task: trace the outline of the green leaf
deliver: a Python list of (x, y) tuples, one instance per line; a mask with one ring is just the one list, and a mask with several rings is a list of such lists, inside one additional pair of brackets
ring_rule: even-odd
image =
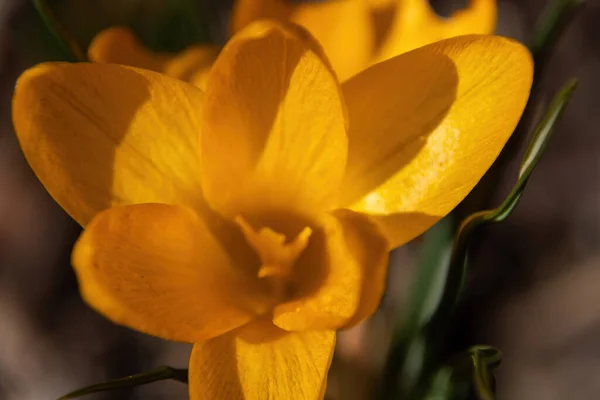
[(163, 366), (152, 371), (131, 375), (126, 377), (88, 386), (82, 389), (77, 390), (59, 398), (58, 400), (63, 400), (77, 398), (94, 393), (113, 390), (117, 389), (130, 388), (158, 381), (170, 379), (186, 383), (188, 382), (188, 373), (187, 369), (177, 369), (167, 366)]
[(451, 218), (444, 218), (424, 234), (424, 243), (420, 250), (420, 257), (415, 274), (414, 284), (411, 289), (407, 303), (407, 312), (405, 317), (401, 319), (401, 324), (398, 330), (401, 336), (407, 336), (418, 332), (429, 320), (437, 308), (442, 295), (450, 259), (452, 247), (452, 238), (455, 227)]
[(469, 350), (472, 363), (473, 381), (473, 385), (476, 393), (479, 400), (494, 400), (495, 397), (492, 385), (493, 376), (492, 374), (493, 370), (492, 365), (496, 365), (501, 359), (501, 354), (499, 350), (491, 348), (483, 349), (473, 348)]
[(83, 62), (88, 60), (85, 53), (82, 49), (78, 42), (63, 26), (58, 20), (53, 12), (44, 0), (33, 0), (34, 6), (47, 28), (62, 47), (65, 52), (69, 55), (72, 61), (76, 61)]
[(500, 351), (493, 347), (485, 345), (478, 345), (470, 348), (466, 351), (456, 356), (449, 362), (436, 371), (430, 382), (423, 398), (426, 400), (449, 400), (462, 399), (466, 398), (470, 388), (475, 392), (479, 400), (490, 400), (494, 398), (493, 378), (493, 373), (498, 367), (502, 359), (502, 355)]
[(469, 349), (469, 353), (479, 353), (487, 366), (488, 369), (492, 372), (496, 370), (500, 366), (502, 359), (502, 352), (498, 349), (494, 347), (487, 345), (476, 345), (478, 346), (473, 346)]
[(431, 386), (425, 396), (425, 400), (448, 400), (452, 399), (453, 395), (454, 387), (452, 380), (453, 371), (452, 368), (444, 367), (437, 372), (433, 378)]
[(435, 226), (425, 233), (424, 245), (420, 250), (420, 260), (415, 271), (414, 283), (410, 290), (407, 301), (406, 314), (397, 319), (398, 325), (393, 332), (392, 345), (389, 352), (383, 380), (383, 391), (387, 394), (396, 390), (396, 384), (400, 386), (400, 390), (405, 393), (411, 392), (420, 379), (425, 362), (427, 348), (424, 339), (420, 334), (421, 330), (427, 323), (437, 308), (442, 295), (447, 273), (453, 241), (454, 223), (452, 217), (447, 217), (438, 222)]
[(563, 31), (569, 23), (577, 9), (585, 3), (585, 0), (556, 0), (550, 1), (542, 12), (533, 30), (532, 38), (528, 46), (533, 55), (536, 64), (545, 64), (545, 60), (558, 39), (560, 38)]
[[(498, 349), (486, 345), (472, 346), (466, 351), (454, 357), (454, 359), (442, 368), (451, 370), (451, 385), (452, 389), (449, 393), (455, 398), (463, 399), (471, 387), (479, 400), (494, 400), (494, 378), (493, 374), (500, 364), (502, 359), (502, 353)], [(435, 381), (431, 384), (434, 385)]]
[(545, 151), (548, 141), (557, 121), (558, 121), (571, 98), (577, 86), (577, 79), (572, 79), (564, 86), (555, 98), (548, 110), (544, 118), (534, 133), (531, 141), (525, 153), (519, 173), (519, 181), (529, 179), (530, 175)]

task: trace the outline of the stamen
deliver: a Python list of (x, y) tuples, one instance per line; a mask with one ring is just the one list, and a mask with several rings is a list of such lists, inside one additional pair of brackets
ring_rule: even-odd
[(262, 278), (271, 277), (286, 277), (290, 275), (292, 271), (294, 263), (307, 246), (312, 232), (311, 228), (305, 227), (291, 242), (286, 243), (286, 236), (267, 227), (262, 227), (257, 231), (245, 221), (243, 217), (239, 216), (234, 219), (240, 227), (248, 243), (251, 245), (258, 255), (262, 264), (258, 272), (258, 277)]

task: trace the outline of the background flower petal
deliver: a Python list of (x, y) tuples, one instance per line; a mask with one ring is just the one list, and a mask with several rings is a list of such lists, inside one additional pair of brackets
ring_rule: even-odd
[(288, 20), (293, 7), (285, 0), (236, 0), (233, 5), (232, 14), (230, 21), (230, 31), (232, 36), (241, 30), (251, 23), (259, 19), (271, 19)]
[[(343, 88), (350, 119), (348, 164), (342, 199), (343, 206), (377, 216), (387, 233), (403, 231), (397, 236), (392, 234), (388, 237), (394, 247), (418, 235), (450, 211), (465, 197), (491, 165), (514, 130), (526, 103), (532, 80), (532, 60), (525, 47), (506, 38), (472, 35), (445, 40), (402, 55), (376, 65), (344, 83)], [(407, 220), (396, 216), (407, 213), (421, 216), (412, 232), (394, 225)]]
[(362, 0), (332, 0), (315, 3), (300, 3), (296, 4), (290, 17), (292, 21), (306, 28), (319, 42), (323, 47), (340, 81), (346, 80), (368, 66), (374, 54), (376, 42), (376, 32), (369, 2)]
[(190, 359), (189, 380), (190, 400), (212, 400), (216, 399), (241, 400), (283, 399), (290, 400), (320, 400), (324, 396), (328, 370), (331, 362), (335, 345), (335, 331), (286, 332), (274, 326), (267, 320), (261, 320), (247, 325), (225, 335), (195, 345)]
[(252, 208), (299, 210), (324, 209), (336, 202), (347, 156), (347, 146), (345, 110), (338, 85), (325, 60), (321, 60), (321, 51), (308, 35), (295, 26), (285, 27), (273, 21), (260, 21), (250, 25), (238, 34), (225, 46), (209, 75), (203, 112), (203, 133), (201, 137), (201, 154), (203, 186), (207, 200), (217, 211), (230, 216), (242, 214)]
[(152, 335), (175, 341), (195, 342), (216, 336), (247, 322), (254, 316), (254, 306), (259, 307), (258, 298), (251, 296), (253, 279), (243, 274), (241, 269), (236, 269), (225, 251), (210, 233), (200, 218), (189, 208), (159, 204), (139, 204), (127, 206), (114, 207), (96, 216), (83, 233), (76, 244), (72, 258), (83, 298), (94, 308), (102, 314), (115, 322)]
[[(204, 71), (209, 70), (219, 54), (219, 47), (214, 45), (207, 45), (196, 45), (188, 48), (174, 56), (165, 66), (162, 72), (170, 76), (195, 84), (193, 77), (197, 74), (203, 73)], [(203, 87), (199, 85), (197, 87)]]
[(432, 8), (429, 0), (397, 0), (391, 23), (375, 59), (376, 62), (382, 61), (425, 45), (456, 36), (471, 34), (488, 34), (493, 33), (495, 29), (497, 13), (496, 0), (469, 0), (468, 6), (455, 12), (449, 17), (438, 16)]
[(378, 226), (366, 216), (344, 209), (335, 211), (324, 219), (322, 230), (314, 232), (311, 238), (309, 247), (298, 261), (296, 267), (297, 273), (295, 285), (300, 289), (295, 294), (296, 299), (274, 307), (273, 320), (275, 324), (283, 329), (293, 331), (303, 330), (336, 329), (357, 323), (375, 312), (385, 289), (388, 261), (388, 243), (381, 234)]
[(111, 64), (76, 64), (48, 63), (29, 69), (18, 80), (13, 100), (13, 121), (17, 135), (29, 164), (51, 195), (76, 220), (84, 226), (97, 213), (113, 205), (152, 202), (188, 205), (198, 207), (203, 205), (198, 156), (198, 142), (203, 93), (195, 87), (157, 73)]
[(97, 34), (88, 47), (88, 57), (91, 61), (105, 63), (111, 63), (131, 66), (159, 72), (163, 71), (168, 62), (174, 56), (167, 54), (154, 52), (143, 45), (133, 30), (127, 27), (119, 26), (115, 26), (104, 30)]
[(143, 45), (137, 37), (134, 31), (129, 28), (116, 26), (101, 31), (93, 40), (88, 49), (88, 56), (90, 60), (96, 62), (120, 64), (160, 72), (172, 77), (186, 81), (190, 81), (194, 75), (210, 68), (219, 53), (219, 46), (209, 44), (192, 46), (176, 54), (154, 52)]
[(314, 36), (323, 47), (338, 77), (342, 81), (355, 74), (367, 66), (371, 61), (374, 54), (376, 42), (376, 27), (373, 20), (372, 7), (367, 0), (333, 0), (318, 2), (303, 2), (279, 0), (237, 0), (233, 9), (231, 26), (233, 32), (237, 32), (251, 22), (263, 18), (271, 18), (283, 21), (291, 21), (304, 27)]

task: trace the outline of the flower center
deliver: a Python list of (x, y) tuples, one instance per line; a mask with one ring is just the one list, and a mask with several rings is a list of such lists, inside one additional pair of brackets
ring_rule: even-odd
[(286, 282), (292, 273), (295, 262), (307, 246), (312, 232), (312, 228), (306, 227), (291, 241), (286, 242), (286, 236), (267, 227), (262, 227), (256, 231), (243, 217), (239, 216), (234, 218), (249, 245), (253, 248), (259, 257), (261, 264), (257, 274), (259, 278), (270, 280), (277, 295), (280, 299), (285, 295), (286, 289)]

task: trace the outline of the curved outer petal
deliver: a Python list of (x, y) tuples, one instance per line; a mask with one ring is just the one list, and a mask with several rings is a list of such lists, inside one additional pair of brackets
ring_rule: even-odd
[(344, 171), (347, 153), (345, 108), (338, 85), (326, 62), (320, 58), (320, 50), (307, 34), (301, 35), (295, 25), (288, 28), (273, 21), (259, 21), (247, 27), (227, 44), (212, 68), (207, 84), (203, 115), (203, 132), (201, 138), (201, 153), (203, 186), (207, 200), (217, 210), (226, 215), (234, 216), (259, 207), (294, 211), (321, 210), (335, 203)]
[(198, 143), (203, 93), (195, 87), (157, 73), (112, 64), (86, 63), (75, 64), (49, 63), (37, 66), (25, 72), (18, 80), (13, 99), (13, 120), (16, 132), (27, 160), (45, 187), (55, 199), (76, 221), (85, 226), (96, 213), (113, 205), (152, 202), (189, 205), (196, 207), (202, 204), (198, 155)]
[(131, 66), (150, 70), (160, 72), (164, 70), (169, 61), (173, 56), (169, 54), (154, 53), (141, 43), (133, 30), (127, 27), (115, 26), (104, 30), (97, 34), (93, 39), (88, 48), (88, 57), (91, 61), (105, 63), (111, 63)]
[[(336, 329), (357, 323), (376, 311), (384, 291), (388, 262), (388, 244), (377, 226), (365, 216), (348, 210), (340, 209), (326, 217), (321, 232), (315, 232), (311, 238), (311, 246), (297, 263), (296, 269), (302, 273), (297, 284), (302, 286), (309, 292), (297, 294), (298, 299), (276, 306), (273, 311), (273, 322), (281, 328), (290, 331), (297, 331), (327, 329)], [(324, 276), (319, 276), (314, 267), (324, 270)]]
[(396, 8), (392, 23), (386, 34), (380, 49), (375, 59), (376, 62), (382, 61), (419, 47), (445, 39), (466, 34), (492, 34), (495, 28), (497, 15), (496, 0), (470, 0), (468, 7), (456, 12), (448, 18), (438, 16), (431, 7), (428, 0), (397, 0)]
[(195, 345), (190, 359), (189, 378), (190, 400), (252, 400), (275, 399), (298, 400), (321, 400), (324, 396), (328, 370), (332, 359), (335, 342), (335, 331), (285, 332), (275, 327), (267, 320), (253, 322), (228, 334)]
[(192, 46), (178, 54), (160, 53), (154, 52), (143, 45), (131, 29), (124, 27), (112, 27), (98, 33), (88, 48), (88, 56), (90, 60), (96, 62), (120, 64), (156, 71), (186, 81), (190, 81), (194, 75), (209, 69), (216, 58), (219, 50), (217, 46), (211, 45), (200, 45)]
[(296, 23), (307, 29), (318, 41), (322, 45), (336, 72), (341, 82), (367, 66), (374, 55), (376, 34), (371, 15), (372, 8), (367, 0), (331, 0), (319, 2), (299, 2), (279, 0), (237, 0), (233, 10), (231, 23), (232, 31), (236, 32), (253, 21), (264, 18), (272, 18)]
[(189, 208), (160, 204), (140, 204), (112, 208), (97, 215), (85, 230), (75, 245), (72, 261), (78, 278), (82, 295), (87, 302), (105, 316), (115, 322), (149, 334), (175, 341), (195, 342), (213, 337), (240, 326), (251, 320), (254, 316), (250, 304), (257, 299), (250, 295), (252, 279), (244, 275), (232, 265), (228, 256), (208, 230), (200, 218)]
[(343, 87), (350, 118), (348, 169), (344, 184), (343, 205), (350, 205), (351, 209), (377, 216), (392, 245), (397, 246), (415, 237), (449, 212), (465, 197), (491, 165), (512, 133), (522, 113), (529, 94), (533, 73), (531, 56), (524, 46), (505, 38), (473, 35), (453, 38), (430, 45), (373, 66), (345, 83)]

